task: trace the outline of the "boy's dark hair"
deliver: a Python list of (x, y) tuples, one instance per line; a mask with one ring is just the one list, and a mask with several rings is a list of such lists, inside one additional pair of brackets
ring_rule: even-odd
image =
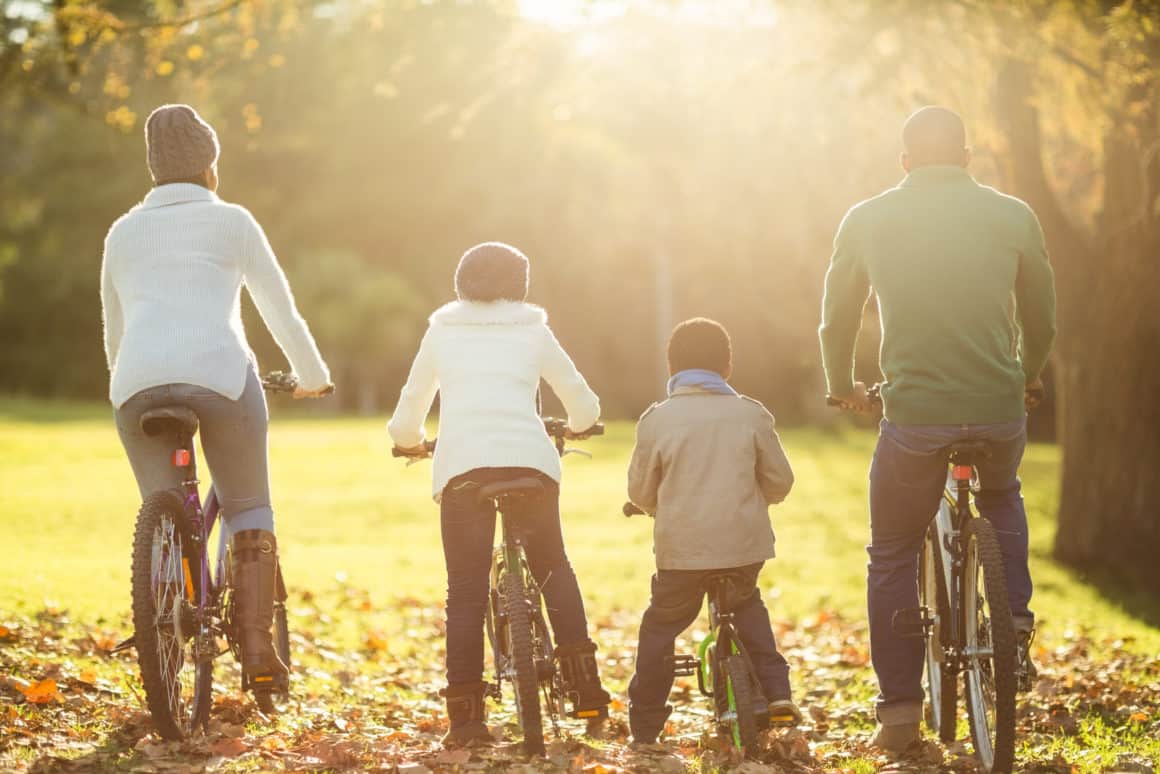
[(455, 289), (458, 297), (464, 301), (491, 302), (503, 300), (522, 301), (526, 299), (528, 289), (529, 265), (527, 257), (515, 247), (499, 242), (487, 242), (472, 247), (461, 257), (455, 276)]
[(668, 342), (667, 355), (670, 376), (688, 369), (700, 369), (714, 371), (727, 379), (732, 372), (732, 353), (730, 336), (722, 324), (707, 318), (699, 317), (684, 321), (675, 327)]

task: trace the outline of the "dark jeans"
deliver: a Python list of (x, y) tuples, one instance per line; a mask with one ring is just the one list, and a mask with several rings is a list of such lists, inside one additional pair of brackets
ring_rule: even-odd
[[(635, 673), (629, 685), (630, 725), (635, 739), (651, 740), (661, 731), (669, 713), (666, 702), (674, 680), (672, 659), (676, 637), (697, 619), (706, 593), (703, 584), (705, 577), (722, 570), (659, 570), (653, 575), (650, 602), (641, 623)], [(768, 613), (756, 584), (763, 562), (736, 569), (735, 599), (730, 601), (734, 616), (734, 624), (758, 674), (765, 697), (770, 701), (788, 699), (791, 695), (787, 662), (777, 649)]]
[(447, 681), (451, 685), (481, 681), (484, 667), (484, 622), (489, 590), (489, 574), (495, 537), (496, 511), (490, 503), (480, 504), (475, 500), (480, 485), (511, 478), (534, 477), (541, 479), (546, 487), (539, 499), (525, 501), (520, 509), (508, 514), (509, 521), (518, 527), (532, 573), (542, 591), (555, 641), (560, 646), (588, 640), (585, 611), (576, 577), (566, 555), (561, 528), (558, 483), (538, 471), (524, 468), (479, 468), (452, 479), (443, 490), (441, 501), (441, 529), (448, 579), (447, 606)]
[(879, 683), (878, 718), (887, 724), (920, 722), (922, 702), (923, 640), (895, 636), (891, 624), (895, 611), (918, 606), (917, 572), (918, 560), (926, 528), (938, 508), (947, 473), (947, 445), (958, 441), (989, 440), (992, 456), (977, 463), (980, 489), (974, 500), (980, 514), (993, 523), (1002, 549), (1011, 610), (1018, 628), (1030, 628), (1034, 619), (1028, 605), (1033, 591), (1028, 565), (1028, 528), (1017, 471), (1026, 445), (1025, 420), (1001, 424), (967, 425), (899, 426), (883, 420), (870, 472), (871, 543), (869, 547), (868, 594), (872, 661)]

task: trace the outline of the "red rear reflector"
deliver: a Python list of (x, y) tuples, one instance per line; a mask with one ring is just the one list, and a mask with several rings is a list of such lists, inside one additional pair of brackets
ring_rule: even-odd
[(970, 481), (972, 476), (972, 467), (967, 465), (954, 465), (952, 472), (952, 476), (955, 481)]
[(184, 467), (189, 465), (191, 461), (191, 454), (189, 450), (185, 449), (176, 449), (173, 454), (173, 465), (179, 467)]

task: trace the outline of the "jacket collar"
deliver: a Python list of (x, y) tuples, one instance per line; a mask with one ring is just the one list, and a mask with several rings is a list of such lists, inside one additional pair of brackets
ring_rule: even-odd
[(920, 187), (948, 183), (974, 181), (965, 168), (955, 165), (928, 165), (911, 170), (901, 183), (901, 187)]
[(441, 307), (430, 316), (429, 321), (432, 325), (522, 325), (543, 324), (547, 323), (547, 312), (538, 306), (522, 302), (503, 301), (491, 302), (453, 301)]
[(155, 187), (147, 194), (139, 206), (143, 208), (154, 208), (190, 202), (203, 201), (214, 202), (218, 201), (217, 195), (205, 187), (190, 183), (171, 183)]

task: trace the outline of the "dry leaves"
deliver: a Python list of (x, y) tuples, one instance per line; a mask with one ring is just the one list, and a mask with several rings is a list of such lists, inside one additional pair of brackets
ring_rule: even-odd
[[(503, 703), (488, 702), (495, 746), (445, 751), (438, 742), (446, 727), (442, 700), (443, 612), (439, 606), (408, 598), (389, 609), (377, 608), (366, 593), (343, 584), (328, 592), (295, 594), (291, 601), (295, 671), (290, 705), (278, 716), (266, 719), (238, 689), (240, 676), (230, 657), (215, 664), (215, 699), (208, 732), (178, 743), (162, 741), (151, 732), (132, 652), (109, 657), (108, 652), (129, 630), (85, 629), (57, 606), (29, 620), (5, 621), (0, 634), (0, 770), (112, 769), (167, 771), (292, 770), (434, 772), (567, 772), (571, 774), (614, 774), (657, 771), (810, 772), (876, 769), (898, 771), (975, 771), (968, 741), (945, 746), (929, 741), (902, 760), (887, 760), (869, 747), (872, 685), (865, 624), (822, 610), (803, 621), (775, 621), (779, 644), (793, 668), (795, 690), (808, 719), (797, 729), (772, 732), (760, 756), (744, 762), (712, 732), (710, 705), (687, 677), (679, 680), (671, 699), (676, 708), (660, 746), (630, 747), (623, 691), (632, 670), (638, 617), (628, 610), (594, 621), (604, 676), (616, 696), (605, 739), (596, 742), (582, 737), (583, 725), (565, 719), (556, 734), (549, 729), (547, 758), (530, 762), (521, 755), (510, 687)], [(1081, 635), (1071, 635), (1036, 654), (1043, 675), (1034, 693), (1019, 703), (1024, 770), (1070, 772), (1075, 764), (1051, 750), (1052, 740), (1082, 733), (1084, 721), (1095, 713), (1127, 734), (1160, 734), (1160, 664), (1117, 643), (1095, 643)], [(1142, 771), (1139, 760), (1127, 746), (1116, 765), (1126, 771)], [(357, 630), (342, 641), (334, 639), (335, 618)], [(692, 652), (695, 636), (678, 643), (678, 652)]]

